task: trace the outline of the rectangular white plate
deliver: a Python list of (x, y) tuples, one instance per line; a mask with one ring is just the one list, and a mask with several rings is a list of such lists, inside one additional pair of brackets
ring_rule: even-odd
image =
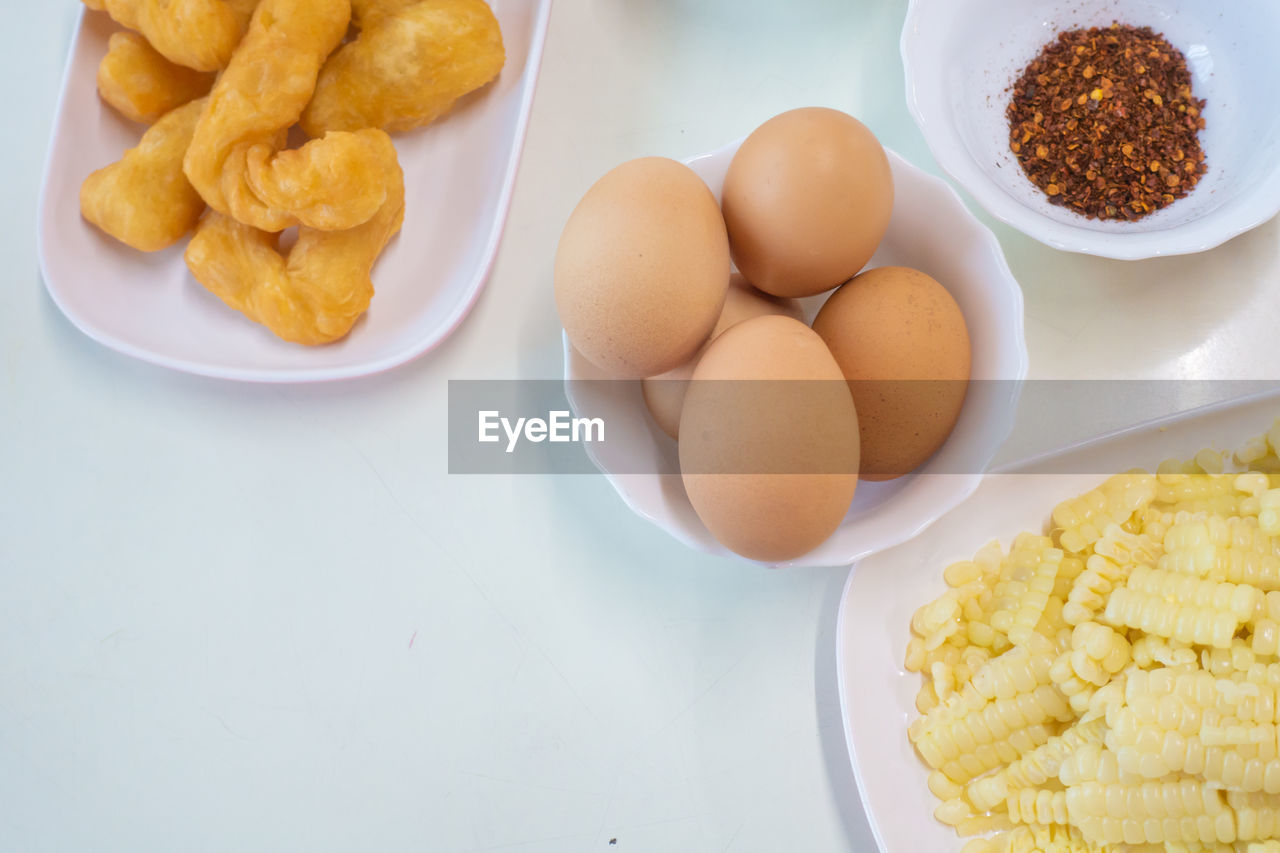
[(65, 74), (44, 177), (38, 223), (39, 256), (46, 288), (65, 315), (84, 333), (108, 347), (160, 365), (208, 376), (262, 382), (318, 381), (367, 375), (400, 365), (443, 341), (462, 321), (485, 284), (498, 247), (513, 188), (545, 40), (552, 0), (489, 0), (502, 28), (507, 59), (498, 81), (463, 100), (451, 113), (428, 127), (394, 137), (406, 178), (406, 215), (402, 232), (388, 247), (374, 269), (375, 296), (369, 312), (343, 341), (316, 349), (289, 344), (225, 306), (190, 277), (182, 257), (186, 242), (152, 256), (133, 251), (103, 234), (79, 217), (79, 188), (86, 175), (114, 161), (139, 140), (144, 129), (119, 116), (96, 95), (96, 71), (115, 26), (103, 13), (83, 13)]
[(1233, 451), (1247, 439), (1266, 431), (1280, 414), (1280, 393), (1271, 391), (1127, 429), (988, 474), (974, 494), (911, 541), (868, 558), (853, 568), (841, 601), (836, 634), (837, 673), (847, 742), (865, 811), (882, 853), (958, 853), (964, 842), (931, 816), (938, 803), (926, 786), (927, 769), (907, 740), (906, 727), (917, 714), (914, 703), (922, 678), (902, 668), (913, 611), (945, 592), (942, 570), (953, 561), (970, 558), (983, 545), (996, 538), (1006, 547), (1020, 531), (1042, 532), (1056, 504), (1096, 486), (1109, 474), (1141, 466), (1151, 471), (1165, 458), (1188, 458), (1204, 446)]

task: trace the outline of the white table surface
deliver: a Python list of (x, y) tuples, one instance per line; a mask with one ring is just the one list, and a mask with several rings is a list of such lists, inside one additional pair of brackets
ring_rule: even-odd
[[(47, 0), (9, 8), (0, 57), (6, 202), (0, 212), (0, 803), (0, 851), (196, 851), (874, 851), (847, 761), (834, 680), (834, 618), (846, 569), (773, 572), (693, 554), (626, 511), (602, 477), (449, 477), (446, 472), (446, 380), (559, 376), (559, 331), (551, 293), (551, 263), (560, 227), (585, 187), (619, 161), (649, 153), (680, 157), (716, 147), (784, 109), (818, 102), (852, 111), (909, 160), (937, 170), (904, 107), (897, 39), (906, 4), (897, 0), (558, 0), (509, 226), (490, 285), (470, 318), (440, 350), (384, 377), (323, 387), (254, 387), (198, 379), (133, 362), (83, 338), (42, 290), (35, 254), (35, 203), (60, 74), (78, 10), (73, 0)], [(1003, 227), (996, 228), (1025, 294), (1033, 377), (1276, 377), (1280, 226), (1276, 221), (1200, 257), (1125, 264), (1055, 253)]]

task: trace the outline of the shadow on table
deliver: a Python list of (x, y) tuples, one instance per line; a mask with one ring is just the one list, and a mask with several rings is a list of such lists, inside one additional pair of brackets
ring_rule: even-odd
[(875, 853), (877, 846), (861, 802), (843, 726), (843, 714), (839, 697), (836, 649), (838, 639), (837, 622), (842, 593), (848, 576), (847, 572), (833, 570), (824, 591), (818, 626), (814, 665), (817, 723), (831, 793), (851, 850), (857, 853)]

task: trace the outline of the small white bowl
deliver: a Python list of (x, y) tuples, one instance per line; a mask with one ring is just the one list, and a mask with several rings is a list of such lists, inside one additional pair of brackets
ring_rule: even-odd
[[(952, 188), (889, 151), (895, 190), (894, 207), (887, 233), (868, 266), (907, 265), (931, 275), (951, 291), (964, 314), (972, 342), (972, 377), (977, 380), (1023, 380), (1029, 365), (1024, 339), (1022, 291), (1010, 272), (994, 234), (974, 218)], [(958, 422), (946, 444), (918, 472), (889, 482), (861, 482), (844, 522), (828, 540), (810, 553), (781, 565), (831, 566), (848, 564), (913, 537), (975, 490), (984, 470), (1013, 427), (1019, 381), (972, 383)], [(658, 428), (646, 411), (639, 381), (577, 382), (612, 378), (577, 353), (565, 338), (566, 393), (576, 416), (603, 417), (609, 431), (607, 444), (585, 444), (589, 456), (630, 508), (690, 547), (713, 554), (732, 555), (705, 528), (691, 506), (678, 473), (678, 467), (676, 443)], [(719, 198), (727, 168), (742, 140), (687, 161)], [(810, 320), (827, 295), (804, 301)]]
[[(911, 1), (901, 39), (908, 106), (939, 165), (997, 219), (1054, 248), (1120, 259), (1134, 259), (1205, 251), (1274, 217), (1280, 209), (1280, 75), (1275, 44), (1280, 32), (1280, 4), (1267, 0), (1212, 3), (1195, 0), (916, 0)], [(1033, 57), (1063, 29), (1109, 25), (1113, 22), (1153, 28), (1187, 56), (1196, 96), (1206, 100), (1206, 128), (1199, 133), (1209, 168), (1191, 194), (1137, 222), (1097, 221), (1054, 205), (1026, 177), (1009, 147), (1006, 114), (1010, 87)]]

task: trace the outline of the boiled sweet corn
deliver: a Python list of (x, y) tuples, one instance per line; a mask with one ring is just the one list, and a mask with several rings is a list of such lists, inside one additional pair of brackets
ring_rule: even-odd
[(1023, 534), (1005, 554), (996, 542), (945, 569), (946, 594), (916, 612), (906, 666), (927, 676), (917, 701), (923, 714), (908, 727), (911, 741), (930, 768), (929, 788), (942, 803), (936, 815), (960, 834), (999, 833), (966, 843), (963, 853), (1280, 853), (1280, 452), (1280, 419), (1272, 429), (1234, 455), (1254, 470), (1228, 474), (1222, 453), (1204, 450), (1189, 462), (1164, 462), (1156, 476), (1134, 471), (1111, 478), (1093, 491), (1057, 505), (1052, 516), (1051, 537)]

